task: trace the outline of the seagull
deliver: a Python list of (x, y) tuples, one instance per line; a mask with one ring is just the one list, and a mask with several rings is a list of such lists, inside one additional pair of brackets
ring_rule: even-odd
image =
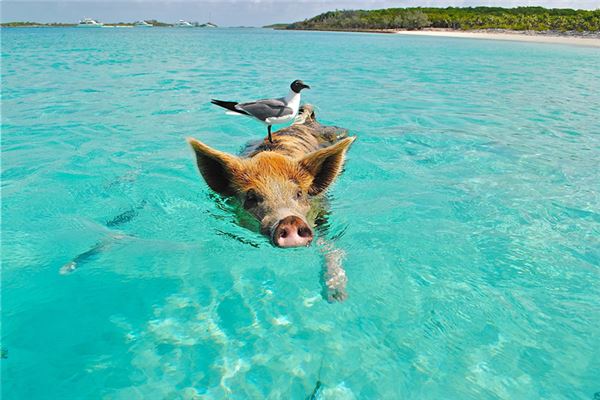
[(310, 89), (310, 87), (300, 80), (296, 80), (290, 84), (290, 90), (287, 96), (282, 98), (258, 100), (253, 102), (242, 103), (212, 99), (211, 103), (229, 110), (225, 113), (232, 115), (244, 115), (255, 119), (267, 125), (269, 143), (272, 142), (271, 130), (273, 124), (283, 124), (292, 121), (296, 116), (299, 110), (301, 95), (300, 93), (302, 89)]

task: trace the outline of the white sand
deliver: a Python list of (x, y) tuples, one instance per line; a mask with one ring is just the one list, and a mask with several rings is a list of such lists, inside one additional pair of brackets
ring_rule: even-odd
[(441, 30), (421, 30), (419, 31), (397, 31), (396, 34), (448, 37), (460, 38), (481, 39), (494, 40), (517, 41), (545, 43), (550, 43), (600, 47), (600, 39), (596, 38), (575, 37), (563, 36), (557, 36), (534, 34), (506, 33), (486, 32), (476, 32)]

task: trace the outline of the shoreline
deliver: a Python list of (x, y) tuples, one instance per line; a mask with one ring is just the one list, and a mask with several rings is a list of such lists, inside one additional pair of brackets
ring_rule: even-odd
[(479, 30), (457, 30), (441, 28), (428, 28), (419, 30), (377, 29), (332, 29), (328, 30), (320, 29), (280, 29), (284, 30), (306, 31), (339, 32), (373, 33), (382, 34), (393, 34), (419, 36), (447, 37), (469, 39), (512, 41), (538, 43), (561, 44), (594, 47), (600, 47), (600, 32), (571, 32), (537, 31), (519, 31), (499, 29)]
[(600, 47), (600, 33), (594, 33), (581, 34), (577, 33), (568, 33), (550, 32), (499, 30), (478, 30), (468, 31), (441, 29), (425, 29), (417, 31), (397, 30), (393, 34), (420, 36), (448, 37), (455, 38), (510, 41), (528, 42), (575, 45), (593, 47)]

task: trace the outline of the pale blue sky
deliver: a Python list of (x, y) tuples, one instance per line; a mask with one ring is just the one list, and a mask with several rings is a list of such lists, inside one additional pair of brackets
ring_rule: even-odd
[(523, 5), (539, 5), (547, 7), (595, 9), (600, 8), (600, 0), (400, 0), (396, 1), (382, 0), (369, 0), (365, 1), (349, 0), (251, 0), (157, 1), (142, 0), (132, 1), (103, 1), (91, 0), (69, 1), (43, 0), (38, 1), (10, 0), (0, 2), (0, 21), (75, 22), (84, 17), (89, 17), (108, 22), (131, 21), (142, 19), (156, 19), (167, 22), (172, 22), (182, 19), (193, 21), (205, 22), (209, 19), (221, 26), (259, 26), (279, 22), (291, 22), (305, 19), (325, 11), (337, 9), (363, 9), (416, 6), (434, 6), (438, 7), (457, 6), (491, 5), (509, 7)]

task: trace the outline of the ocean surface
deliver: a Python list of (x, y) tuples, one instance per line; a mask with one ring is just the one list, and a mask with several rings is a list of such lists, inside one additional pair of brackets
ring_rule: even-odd
[[(372, 34), (274, 31), (259, 29), (2, 29), (2, 43), (2, 399), (305, 399), (319, 386), (315, 399), (597, 399), (600, 385), (600, 50), (592, 48), (544, 44)], [(315, 105), (321, 122), (348, 128), (358, 139), (350, 150), (344, 172), (329, 192), (330, 214), (326, 238), (345, 252), (344, 266), (348, 276), (348, 300), (331, 304), (321, 298), (322, 255), (317, 248), (276, 249), (260, 234), (240, 227), (232, 210), (211, 192), (200, 178), (185, 137), (193, 136), (220, 150), (237, 153), (247, 141), (264, 136), (265, 127), (247, 119), (230, 117), (209, 103), (210, 99), (243, 100), (284, 95), (293, 79), (302, 79), (312, 87), (302, 99)]]

